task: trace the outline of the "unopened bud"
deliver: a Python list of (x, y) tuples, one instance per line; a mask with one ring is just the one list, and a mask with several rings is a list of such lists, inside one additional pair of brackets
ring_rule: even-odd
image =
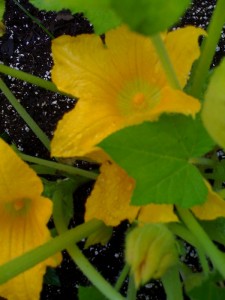
[(126, 238), (125, 257), (127, 262), (131, 267), (131, 272), (133, 273), (136, 287), (138, 287), (146, 283), (152, 279), (158, 279), (172, 266), (176, 263), (178, 259), (178, 255), (175, 242), (175, 239), (171, 231), (163, 224), (146, 224), (142, 227), (138, 227), (133, 230), (128, 234)]

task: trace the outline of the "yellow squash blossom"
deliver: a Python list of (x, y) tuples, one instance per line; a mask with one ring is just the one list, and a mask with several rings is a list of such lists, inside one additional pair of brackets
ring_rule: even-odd
[[(181, 113), (194, 116), (200, 109), (200, 102), (182, 91), (173, 89), (169, 84), (150, 38), (131, 32), (125, 25), (106, 33), (105, 45), (98, 35), (86, 34), (75, 37), (62, 36), (52, 41), (52, 49), (54, 64), (52, 72), (52, 80), (60, 90), (80, 98), (74, 109), (64, 115), (63, 119), (59, 122), (51, 144), (52, 155), (58, 157), (66, 157), (83, 156), (92, 151), (99, 142), (114, 132), (124, 127), (137, 124), (147, 120), (152, 121), (157, 119), (161, 113)], [(199, 36), (205, 34), (202, 29), (189, 26), (163, 35), (163, 39), (176, 72), (181, 88), (185, 86), (194, 60), (200, 55), (198, 40)]]
[[(0, 140), (0, 153), (1, 157), (0, 162), (0, 236), (1, 246), (0, 265), (1, 265), (44, 243), (50, 239), (50, 233), (46, 225), (52, 213), (52, 202), (48, 199), (41, 196), (43, 189), (41, 181), (32, 169), (18, 157), (10, 147), (2, 140)], [(0, 286), (0, 295), (10, 300), (31, 300), (39, 299), (39, 295), (42, 288), (43, 276), (45, 274), (47, 266), (56, 266), (60, 261), (60, 255), (54, 258), (50, 258), (21, 274), (1, 285)]]

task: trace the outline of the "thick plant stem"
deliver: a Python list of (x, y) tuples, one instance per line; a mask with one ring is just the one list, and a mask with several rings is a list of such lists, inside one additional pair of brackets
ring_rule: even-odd
[(59, 92), (56, 86), (50, 81), (45, 80), (41, 78), (30, 74), (13, 68), (7, 66), (2, 64), (0, 64), (0, 72), (6, 75), (10, 75), (11, 76), (27, 82), (33, 84), (50, 91), (63, 94), (64, 93)]
[(92, 220), (84, 224), (80, 225), (73, 229), (67, 231), (59, 236), (58, 236), (46, 243), (4, 264), (0, 266), (0, 285), (12, 278), (21, 273), (52, 256), (58, 252), (64, 250), (67, 246), (78, 242), (89, 235), (102, 226), (102, 222), (98, 220)]
[(127, 298), (125, 299), (130, 300), (136, 300), (136, 295), (137, 291), (135, 286), (135, 282), (133, 274), (130, 274), (129, 278), (128, 289), (127, 294)]
[(151, 37), (152, 43), (153, 43), (161, 62), (168, 80), (170, 83), (171, 87), (172, 87), (175, 89), (181, 89), (181, 87), (174, 69), (169, 56), (166, 48), (160, 35), (156, 35)]
[(182, 286), (179, 275), (179, 272), (177, 267), (172, 267), (165, 273), (161, 279), (166, 293), (167, 298), (165, 299), (170, 300), (181, 300), (183, 299), (183, 295)]
[(201, 245), (205, 252), (212, 262), (215, 268), (220, 272), (224, 279), (225, 277), (225, 255), (221, 252), (220, 252), (212, 241), (188, 209), (184, 209), (177, 206), (177, 210), (179, 215), (181, 219), (194, 236), (198, 239), (199, 244)]
[(215, 51), (217, 45), (220, 38), (221, 33), (223, 26), (225, 22), (225, 0), (218, 0), (212, 17), (208, 29), (208, 35), (204, 40), (201, 47), (201, 55), (192, 73), (190, 81), (192, 85), (189, 91), (189, 93), (195, 97), (200, 98), (202, 92), (203, 86), (207, 76)]
[(199, 243), (197, 238), (183, 225), (176, 223), (170, 223), (169, 225), (168, 223), (168, 228), (176, 235), (178, 236), (191, 245), (197, 249), (200, 263), (203, 271), (206, 276), (209, 272), (210, 271), (209, 268), (208, 262), (204, 251), (202, 247)]
[(35, 134), (47, 149), (50, 150), (50, 142), (47, 136), (37, 124), (31, 117), (23, 107), (17, 100), (10, 90), (6, 85), (0, 77), (0, 88), (5, 95), (6, 97), (21, 117), (27, 124), (30, 128)]
[[(122, 300), (124, 299), (120, 293), (110, 285), (92, 265), (88, 260), (83, 254), (76, 244), (72, 244), (74, 245), (69, 245), (66, 249), (76, 264), (83, 273), (90, 281), (94, 285), (98, 288), (101, 293), (111, 300)], [(68, 231), (64, 221), (63, 211), (61, 207), (62, 199), (63, 196), (62, 191), (56, 191), (53, 197), (54, 201), (53, 217), (56, 228), (60, 235)]]
[(67, 173), (71, 175), (78, 175), (95, 180), (99, 176), (96, 173), (84, 170), (68, 165), (60, 163), (47, 160), (35, 157), (20, 153), (17, 154), (23, 159), (23, 160), (28, 162), (33, 163), (44, 166), (49, 167), (49, 168), (59, 170)]

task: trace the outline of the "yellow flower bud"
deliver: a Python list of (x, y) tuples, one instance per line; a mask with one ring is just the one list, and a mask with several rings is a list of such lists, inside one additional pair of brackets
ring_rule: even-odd
[(142, 227), (138, 227), (133, 230), (128, 234), (126, 238), (125, 253), (125, 257), (127, 262), (131, 267), (131, 272), (134, 274), (135, 284), (137, 288), (141, 285), (145, 284), (151, 279), (157, 279), (161, 277), (167, 270), (177, 262), (178, 256), (174, 236), (164, 224), (146, 224)]

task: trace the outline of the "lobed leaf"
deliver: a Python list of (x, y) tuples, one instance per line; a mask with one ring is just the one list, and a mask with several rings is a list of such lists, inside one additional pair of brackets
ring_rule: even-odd
[(163, 116), (159, 122), (152, 123), (146, 122), (140, 125), (126, 128), (111, 135), (99, 144), (111, 157), (117, 163), (126, 170), (128, 174), (136, 180), (136, 185), (131, 202), (134, 205), (145, 205), (150, 203), (165, 204), (178, 204), (185, 208), (204, 203), (207, 197), (207, 188), (200, 173), (197, 168), (190, 163), (192, 158), (201, 156), (213, 148), (213, 142), (205, 130), (199, 118), (194, 120), (189, 117), (179, 116)]
[(191, 1), (189, 0), (169, 0), (138, 0), (140, 1), (132, 0), (122, 0), (124, 1), (116, 0), (111, 0), (111, 6), (115, 9), (116, 13), (120, 16), (123, 22), (129, 24), (130, 28), (136, 31), (145, 35), (153, 35), (167, 29), (173, 25), (178, 21), (189, 5)]

